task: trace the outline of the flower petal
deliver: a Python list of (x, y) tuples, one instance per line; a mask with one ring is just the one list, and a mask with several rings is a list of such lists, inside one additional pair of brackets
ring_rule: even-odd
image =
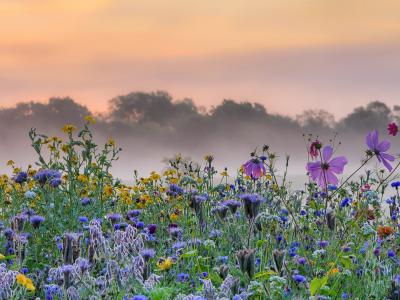
[(333, 152), (333, 148), (329, 146), (325, 146), (327, 147), (324, 147), (323, 152), (323, 161), (325, 162), (329, 162), (329, 160), (331, 157)]
[(382, 161), (384, 165), (389, 171), (390, 172), (391, 172), (393, 168), (392, 167), (387, 161), (386, 159), (382, 157)]
[(256, 179), (260, 177), (261, 173), (261, 168), (259, 164), (255, 164), (255, 166), (253, 170), (253, 177)]
[(389, 150), (390, 146), (390, 142), (391, 141), (385, 140), (381, 142), (378, 146), (377, 150), (380, 152), (387, 152), (385, 151)]
[(329, 182), (333, 185), (337, 185), (339, 182), (338, 178), (337, 178), (333, 172), (330, 169), (326, 171), (325, 174), (327, 178), (328, 183)]
[(374, 149), (377, 149), (379, 145), (379, 141), (378, 134), (379, 136), (378, 130), (374, 130), (371, 137), (373, 143)]
[(329, 170), (337, 174), (342, 174), (343, 172), (344, 167), (348, 162), (348, 160), (343, 156), (339, 156), (337, 157), (336, 157), (329, 162)]
[(395, 159), (395, 157), (389, 154), (385, 153), (381, 153), (382, 161), (383, 159), (393, 162)]
[(371, 151), (374, 151), (374, 147), (371, 139), (371, 133), (369, 133), (366, 138), (366, 142)]

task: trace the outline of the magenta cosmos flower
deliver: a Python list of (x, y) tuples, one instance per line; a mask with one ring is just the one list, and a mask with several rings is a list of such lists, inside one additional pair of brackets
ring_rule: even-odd
[(318, 158), (318, 150), (322, 148), (322, 143), (318, 141), (315, 141), (311, 143), (309, 150), (310, 156), (311, 154), (311, 159), (313, 160)]
[(251, 159), (244, 164), (243, 163), (244, 170), (247, 176), (251, 176), (252, 173), (254, 175), (252, 176), (256, 179), (259, 178), (261, 174), (261, 170), (262, 170), (264, 175), (266, 174), (266, 170), (261, 160), (257, 158), (252, 158), (254, 159)]
[(392, 162), (396, 159), (391, 155), (382, 152), (386, 152), (390, 147), (390, 141), (386, 140), (385, 140), (380, 143), (379, 144), (378, 133), (379, 135), (378, 130), (374, 130), (376, 131), (373, 131), (372, 136), (370, 132), (366, 138), (366, 142), (371, 151), (375, 154), (379, 162), (382, 162), (387, 169), (388, 169), (390, 173), (392, 170), (392, 166), (386, 161), (388, 160)]
[(389, 129), (389, 134), (393, 134), (391, 135), (396, 136), (399, 130), (398, 127), (395, 123), (391, 123), (393, 124), (389, 124), (388, 131)]
[(310, 178), (314, 181), (318, 181), (318, 185), (323, 189), (327, 188), (326, 187), (327, 183), (331, 183), (333, 185), (338, 185), (339, 181), (335, 174), (342, 174), (344, 167), (348, 162), (346, 158), (342, 156), (337, 157), (330, 160), (333, 152), (333, 148), (329, 146), (325, 146), (323, 150), (322, 156), (323, 162), (320, 161), (307, 163), (306, 170), (310, 172)]

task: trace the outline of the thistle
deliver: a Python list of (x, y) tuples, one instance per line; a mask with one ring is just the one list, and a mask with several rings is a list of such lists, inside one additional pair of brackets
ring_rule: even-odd
[(252, 279), (254, 275), (255, 265), (255, 255), (256, 249), (253, 249), (249, 250), (241, 250), (236, 252), (236, 256), (239, 263), (240, 269), (243, 274), (247, 273), (250, 279)]
[(279, 273), (281, 273), (284, 260), (285, 256), (287, 252), (286, 250), (278, 251), (279, 250), (275, 250), (271, 253), (273, 254), (273, 258), (275, 265), (276, 271)]

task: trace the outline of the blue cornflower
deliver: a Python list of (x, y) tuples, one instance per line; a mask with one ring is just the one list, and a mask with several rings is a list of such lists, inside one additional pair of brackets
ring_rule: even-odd
[(268, 158), (265, 156), (260, 156), (259, 158), (263, 161), (264, 161)]
[(397, 189), (400, 185), (400, 182), (398, 181), (396, 182), (394, 182), (390, 185), (393, 187)]
[(63, 247), (63, 245), (62, 244), (58, 244), (57, 246), (60, 251)]
[(184, 282), (189, 279), (189, 274), (181, 273), (179, 273), (177, 277), (177, 280), (175, 281), (179, 281)]
[(341, 203), (341, 205), (340, 203), (341, 207), (345, 207), (348, 206), (349, 202), (349, 198), (345, 198)]
[(83, 216), (79, 216), (81, 217), (78, 217), (78, 222), (87, 223), (88, 222), (88, 218)]
[(389, 252), (388, 250), (388, 257), (395, 257), (395, 253), (394, 252), (390, 250)]
[(305, 281), (305, 277), (301, 275), (295, 275), (294, 278), (297, 282), (301, 282)]
[(391, 218), (392, 220), (396, 220), (397, 216), (396, 215), (392, 215)]

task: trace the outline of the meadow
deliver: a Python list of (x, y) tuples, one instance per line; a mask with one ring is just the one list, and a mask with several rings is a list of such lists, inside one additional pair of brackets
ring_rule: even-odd
[[(238, 162), (236, 171), (216, 170), (213, 165), (218, 158), (206, 152), (202, 167), (183, 162), (179, 156), (170, 161), (170, 169), (162, 174), (152, 172), (145, 177), (132, 168), (134, 182), (128, 186), (111, 173), (111, 167), (119, 158), (121, 150), (111, 137), (104, 146), (97, 145), (91, 131), (96, 122), (93, 117), (85, 117), (84, 128), (79, 131), (74, 125), (65, 125), (60, 131), (60, 137), (49, 137), (32, 128), (29, 133), (31, 144), (38, 157), (37, 162), (28, 166), (17, 166), (11, 159), (7, 164), (10, 174), (0, 176), (0, 299), (90, 299), (180, 300), (311, 299), (400, 299), (399, 181), (398, 169), (400, 155), (392, 156), (388, 137), (397, 138), (398, 126), (390, 123), (388, 132), (366, 132), (365, 152), (360, 153), (360, 164), (348, 178), (339, 178), (349, 163), (346, 157), (334, 155), (340, 144), (333, 138), (328, 144), (309, 136), (303, 136), (309, 159), (303, 162), (307, 173), (304, 190), (293, 190), (287, 180), (287, 170), (278, 175), (276, 164), (280, 158), (289, 163), (289, 157), (280, 157), (272, 144), (249, 149), (249, 156)], [(50, 149), (50, 155), (44, 154), (46, 149)]]

